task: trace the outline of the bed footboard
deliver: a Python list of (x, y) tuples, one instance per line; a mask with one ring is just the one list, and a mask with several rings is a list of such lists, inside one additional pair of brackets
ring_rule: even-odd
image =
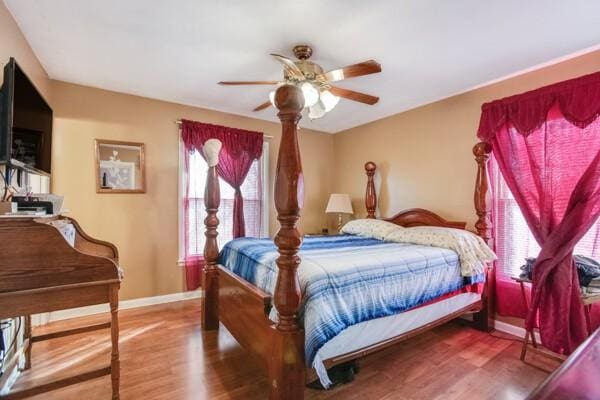
[(221, 321), (227, 329), (244, 348), (259, 357), (267, 368), (269, 349), (272, 344), (272, 323), (268, 317), (271, 306), (271, 296), (219, 265), (219, 316)]
[[(283, 85), (275, 92), (275, 103), (279, 111), (278, 116), (281, 121), (282, 133), (277, 163), (275, 185), (275, 203), (281, 227), (274, 240), (280, 254), (277, 260), (278, 276), (273, 298), (217, 265), (218, 260), (217, 231), (218, 224), (219, 188), (216, 169), (221, 145), (219, 141), (209, 144), (209, 140), (204, 144), (203, 151), (209, 167), (205, 196), (207, 216), (205, 220), (206, 230), (206, 243), (204, 251), (205, 268), (203, 274), (204, 296), (202, 302), (203, 330), (217, 329), (219, 319), (242, 346), (259, 356), (267, 366), (269, 385), (269, 400), (301, 400), (304, 396), (305, 373), (304, 354), (304, 332), (296, 319), (301, 302), (301, 293), (297, 273), (299, 262), (298, 251), (302, 241), (297, 225), (303, 200), (303, 176), (297, 134), (297, 126), (304, 104), (301, 90), (296, 85)], [(272, 304), (278, 309), (278, 323), (271, 323), (266, 313), (266, 307)]]

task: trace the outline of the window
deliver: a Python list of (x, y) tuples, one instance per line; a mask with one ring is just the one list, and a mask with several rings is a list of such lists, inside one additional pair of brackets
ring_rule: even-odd
[[(185, 191), (185, 182), (183, 162), (183, 153), (180, 153), (180, 211), (180, 260), (183, 260), (185, 253), (184, 228), (189, 232), (188, 255), (202, 255), (205, 241), (205, 230), (204, 221), (206, 214), (204, 203), (204, 193), (208, 167), (200, 153), (196, 152), (190, 156), (190, 168), (189, 209), (188, 218), (184, 222), (183, 199)], [(263, 143), (263, 156), (253, 163), (241, 188), (244, 201), (244, 211), (246, 236), (263, 237), (268, 235), (268, 160), (269, 154), (268, 143)], [(221, 200), (218, 215), (219, 220), (218, 241), (220, 249), (228, 241), (232, 240), (234, 189), (220, 178)], [(183, 152), (183, 144), (180, 151)]]
[[(491, 178), (494, 184), (494, 205), (493, 209), (496, 252), (498, 257), (497, 265), (499, 277), (508, 280), (511, 276), (520, 275), (520, 268), (524, 263), (525, 258), (539, 255), (540, 247), (530, 231), (526, 222), (514, 198), (495, 163), (492, 159), (490, 163)], [(576, 246), (574, 253), (598, 259), (600, 258), (600, 221), (597, 221)]]

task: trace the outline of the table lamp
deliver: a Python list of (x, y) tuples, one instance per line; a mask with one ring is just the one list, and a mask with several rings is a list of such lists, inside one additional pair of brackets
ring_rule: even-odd
[(335, 193), (330, 195), (326, 210), (326, 213), (338, 213), (338, 223), (337, 227), (338, 233), (341, 231), (342, 223), (342, 214), (353, 214), (353, 210), (350, 197), (348, 194), (341, 194)]

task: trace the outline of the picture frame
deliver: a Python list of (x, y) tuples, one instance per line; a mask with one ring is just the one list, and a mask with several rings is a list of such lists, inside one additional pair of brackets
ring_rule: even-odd
[(145, 155), (145, 143), (98, 139), (95, 139), (95, 161), (96, 193), (146, 193)]

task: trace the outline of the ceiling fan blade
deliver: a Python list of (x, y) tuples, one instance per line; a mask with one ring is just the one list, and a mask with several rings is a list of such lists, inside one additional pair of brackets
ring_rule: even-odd
[(332, 86), (329, 90), (333, 94), (340, 97), (351, 100), (367, 104), (372, 105), (376, 104), (380, 99), (377, 97), (362, 93), (353, 91), (348, 89), (341, 88)]
[(276, 81), (221, 81), (217, 84), (224, 85), (274, 85), (280, 82)]
[(272, 105), (270, 101), (268, 101), (260, 105), (253, 109), (254, 112), (260, 111), (269, 107)]
[(292, 60), (284, 56), (273, 53), (269, 54), (272, 56), (283, 64), (284, 68), (289, 76), (296, 79), (301, 80), (305, 79), (304, 75), (300, 69), (296, 65)]
[(321, 74), (330, 82), (334, 82), (350, 78), (381, 72), (381, 65), (374, 60), (369, 60), (367, 61), (326, 72), (327, 73)]

